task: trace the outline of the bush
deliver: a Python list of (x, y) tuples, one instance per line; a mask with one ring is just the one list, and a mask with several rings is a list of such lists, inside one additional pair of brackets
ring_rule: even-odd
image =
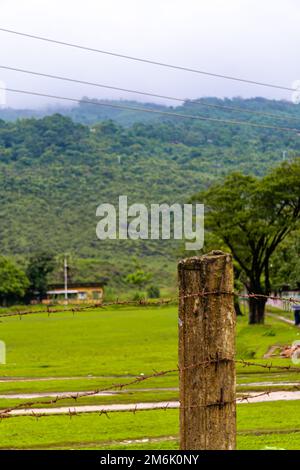
[(132, 298), (133, 301), (140, 301), (145, 299), (145, 294), (141, 292), (137, 291), (138, 292), (135, 292)]
[(147, 293), (148, 298), (152, 299), (159, 298), (160, 298), (160, 291), (159, 287), (153, 285), (148, 288)]
[(106, 302), (115, 301), (118, 297), (118, 296), (114, 288), (107, 286), (109, 287), (105, 287), (104, 292), (104, 301)]

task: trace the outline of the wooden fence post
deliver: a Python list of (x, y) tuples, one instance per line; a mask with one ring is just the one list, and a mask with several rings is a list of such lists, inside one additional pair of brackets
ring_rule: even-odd
[(214, 251), (206, 255), (181, 260), (178, 265), (179, 287), (179, 353), (180, 385), (180, 449), (185, 450), (230, 450), (235, 449), (236, 437), (236, 418), (235, 387), (236, 383), (234, 358), (235, 352), (235, 315), (233, 301), (233, 268), (231, 255), (218, 251)]

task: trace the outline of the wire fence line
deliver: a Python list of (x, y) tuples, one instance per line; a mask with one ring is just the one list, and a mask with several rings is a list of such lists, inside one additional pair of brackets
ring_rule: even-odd
[[(22, 417), (26, 416), (38, 418), (56, 415), (61, 415), (78, 416), (84, 413), (97, 413), (99, 416), (106, 415), (108, 418), (110, 413), (132, 413), (134, 414), (141, 411), (152, 411), (163, 410), (165, 411), (179, 408), (179, 403), (170, 401), (163, 405), (155, 402), (150, 404), (146, 402), (124, 405), (122, 409), (116, 405), (116, 409), (108, 409), (109, 405), (100, 409), (87, 411), (79, 411), (74, 408), (69, 407), (67, 412), (46, 412), (42, 410), (38, 412), (30, 407), (26, 406), (11, 408), (9, 411), (5, 410), (0, 413), (0, 422), (4, 419)], [(237, 404), (250, 403), (258, 398), (262, 398), (265, 396), (270, 396), (275, 390), (269, 389), (265, 391), (255, 394), (251, 393), (239, 395), (236, 399), (231, 401), (219, 400), (209, 403), (186, 406), (183, 408), (190, 409), (213, 407), (221, 408), (233, 403)], [(300, 391), (300, 381), (298, 386), (294, 386), (289, 389), (289, 392)], [(19, 410), (21, 412), (17, 414), (9, 414), (15, 410)], [(32, 406), (43, 404), (39, 402), (35, 402)], [(27, 413), (28, 409), (32, 412)]]
[(151, 374), (147, 375), (141, 375), (136, 377), (128, 382), (124, 383), (116, 383), (103, 388), (101, 388), (91, 391), (84, 392), (80, 392), (73, 394), (67, 393), (64, 395), (60, 395), (50, 400), (30, 401), (24, 402), (17, 405), (13, 407), (8, 408), (0, 412), (0, 417), (14, 410), (21, 408), (28, 408), (35, 405), (51, 405), (65, 399), (72, 399), (76, 400), (80, 398), (93, 396), (97, 395), (102, 392), (105, 392), (113, 390), (121, 390), (128, 387), (138, 384), (147, 380), (167, 375), (181, 370), (185, 370), (192, 369), (196, 367), (207, 366), (214, 363), (214, 364), (230, 360), (232, 361), (235, 359), (223, 358), (225, 359), (216, 358), (218, 359), (207, 360), (200, 363), (191, 365), (181, 369), (177, 365), (176, 368), (159, 371), (155, 371)]
[(178, 371), (178, 368), (172, 369), (157, 372), (156, 371), (149, 375), (142, 376), (138, 376), (132, 380), (128, 382), (124, 383), (116, 383), (106, 387), (90, 391), (74, 393), (73, 394), (67, 393), (63, 395), (60, 395), (50, 400), (30, 401), (24, 402), (17, 405), (0, 411), (0, 419), (4, 417), (12, 411), (19, 409), (28, 409), (33, 406), (40, 405), (51, 405), (55, 404), (59, 401), (67, 399), (72, 399), (76, 400), (84, 397), (89, 397), (97, 395), (102, 392), (105, 392), (113, 390), (121, 390), (128, 387), (138, 384), (146, 380), (162, 376), (173, 373)]
[(300, 304), (300, 298), (273, 296), (253, 293), (247, 294), (241, 294), (238, 292), (214, 291), (210, 292), (200, 291), (202, 292), (191, 293), (180, 296), (155, 300), (151, 300), (144, 298), (137, 300), (122, 300), (116, 299), (112, 301), (95, 303), (81, 306), (73, 305), (71, 307), (55, 308), (55, 304), (47, 305), (44, 309), (34, 310), (33, 309), (27, 310), (14, 310), (2, 312), (0, 310), (0, 318), (15, 316), (19, 316), (19, 317), (36, 314), (42, 314), (46, 313), (49, 317), (53, 313), (65, 313), (70, 312), (74, 314), (78, 312), (113, 306), (124, 306), (128, 305), (141, 306), (160, 306), (177, 303), (181, 300), (194, 297), (203, 297), (213, 295), (230, 295), (238, 297), (245, 300), (254, 299), (279, 300), (295, 305)]
[[(60, 401), (68, 399), (78, 400), (82, 398), (86, 398), (96, 396), (102, 393), (114, 390), (121, 390), (125, 388), (131, 387), (147, 380), (153, 379), (174, 373), (178, 373), (190, 369), (205, 368), (213, 364), (217, 366), (221, 363), (233, 363), (245, 367), (253, 367), (279, 371), (286, 371), (300, 373), (300, 367), (289, 365), (274, 365), (270, 362), (262, 363), (248, 361), (231, 357), (211, 357), (207, 360), (180, 368), (177, 366), (171, 369), (158, 371), (154, 370), (151, 374), (138, 376), (128, 382), (120, 383), (114, 383), (108, 386), (89, 391), (61, 394), (52, 399), (34, 400), (23, 402), (15, 406), (0, 410), (0, 419), (18, 416), (23, 414), (14, 414), (15, 411), (20, 410), (24, 411), (39, 406), (46, 406), (50, 407)], [(251, 293), (242, 295), (238, 292), (232, 291), (203, 291), (187, 293), (173, 298), (153, 300), (142, 299), (137, 301), (131, 300), (121, 300), (117, 299), (113, 301), (81, 306), (73, 306), (70, 308), (53, 308), (53, 306), (48, 306), (44, 309), (37, 310), (13, 311), (7, 311), (0, 314), (0, 318), (6, 317), (17, 316), (21, 318), (25, 315), (38, 314), (47, 314), (68, 312), (72, 313), (118, 305), (159, 306), (166, 305), (172, 303), (177, 303), (187, 298), (204, 298), (212, 295), (229, 296), (238, 296), (244, 299), (262, 298), (266, 299), (279, 299), (284, 300), (293, 304), (300, 303), (300, 299), (290, 298), (284, 298), (276, 296), (269, 296), (262, 294)], [(206, 404), (205, 406), (224, 406), (229, 403), (226, 402), (221, 398), (215, 402)], [(253, 394), (240, 397), (234, 401), (238, 402), (253, 399)], [(270, 394), (270, 390), (259, 393), (258, 397)], [(120, 411), (136, 412), (136, 408)], [(100, 414), (107, 414), (108, 412), (104, 407)], [(166, 409), (169, 407), (163, 406), (155, 409)], [(299, 386), (294, 388), (299, 391)], [(70, 412), (71, 417), (75, 412)], [(37, 413), (32, 413), (36, 417)]]
[[(34, 400), (23, 402), (17, 405), (0, 410), (0, 420), (7, 418), (22, 416), (32, 416), (36, 417), (49, 416), (49, 413), (38, 413), (32, 410), (32, 413), (25, 413), (33, 407), (46, 406), (50, 407), (64, 400), (73, 399), (75, 403), (78, 399), (96, 396), (103, 392), (115, 390), (119, 390), (139, 384), (144, 381), (191, 369), (204, 368), (213, 364), (217, 365), (223, 362), (234, 362), (245, 367), (252, 367), (263, 368), (268, 370), (285, 371), (300, 373), (300, 367), (290, 366), (274, 365), (271, 363), (259, 363), (231, 358), (221, 358), (217, 358), (208, 360), (195, 364), (190, 365), (180, 368), (177, 366), (171, 369), (155, 371), (151, 374), (138, 376), (128, 382), (120, 383), (115, 383), (103, 388), (99, 388), (91, 391), (72, 393), (61, 394), (52, 399), (40, 400)], [(221, 398), (211, 403), (192, 405), (187, 408), (196, 407), (216, 406), (221, 407), (233, 403), (240, 403), (269, 395), (275, 391), (270, 388), (255, 395), (251, 393), (240, 395), (233, 401), (225, 401)], [(148, 411), (153, 408), (140, 409), (138, 404), (134, 408), (110, 410), (110, 411), (105, 408), (96, 411), (101, 415), (113, 412), (127, 412)], [(168, 402), (165, 406), (155, 406), (154, 410), (173, 409)], [(295, 385), (289, 388), (289, 391), (300, 391), (300, 380), (299, 385)], [(23, 414), (13, 414), (17, 410), (26, 412)], [(70, 411), (69, 414), (74, 415), (79, 414), (75, 411)], [(52, 415), (57, 413), (51, 413)]]

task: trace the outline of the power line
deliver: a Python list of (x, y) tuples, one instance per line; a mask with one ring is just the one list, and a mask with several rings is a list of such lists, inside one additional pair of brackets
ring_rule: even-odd
[(75, 98), (65, 97), (24, 90), (0, 87), (0, 90), (5, 90), (10, 92), (49, 98), (62, 100), (66, 101), (113, 108), (134, 111), (164, 115), (170, 117), (206, 121), (234, 125), (241, 125), (273, 130), (282, 131), (294, 132), (298, 134), (300, 133), (300, 129), (295, 128), (285, 127), (263, 124), (259, 124), (248, 121), (231, 120), (207, 117), (205, 116), (198, 116), (181, 113), (177, 113), (157, 110), (139, 107), (115, 104), (105, 102), (82, 100)]
[(43, 77), (92, 86), (113, 90), (136, 94), (179, 102), (194, 105), (198, 105), (216, 109), (221, 109), (252, 114), (265, 117), (269, 117), (277, 119), (282, 119), (300, 121), (300, 118), (287, 115), (279, 115), (271, 113), (267, 113), (239, 107), (224, 105), (214, 104), (201, 101), (193, 101), (181, 98), (163, 95), (138, 90), (119, 87), (81, 80), (69, 77), (65, 77), (58, 75), (49, 74), (30, 70), (7, 66), (0, 65), (0, 69), (19, 72), (36, 76)]
[(202, 70), (171, 64), (152, 60), (114, 52), (90, 47), (58, 40), (12, 30), (0, 27), (0, 31), (46, 42), (75, 48), (88, 51), (130, 60), (168, 68), (178, 70), (200, 74), (217, 78), (247, 83), (249, 84), (267, 87), (289, 91), (298, 91), (296, 88), (288, 87), (282, 85), (246, 79), (240, 77), (236, 77), (228, 75), (220, 74)]

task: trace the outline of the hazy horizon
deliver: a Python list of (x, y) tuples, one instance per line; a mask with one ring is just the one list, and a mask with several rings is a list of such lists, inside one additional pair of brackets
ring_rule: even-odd
[[(295, 0), (278, 1), (236, 0), (202, 2), (197, 0), (188, 0), (184, 5), (178, 0), (155, 0), (151, 2), (132, 0), (125, 2), (118, 0), (103, 1), (87, 0), (83, 2), (67, 0), (63, 2), (29, 0), (25, 3), (20, 0), (2, 0), (1, 5), (1, 16), (0, 27), (110, 51), (207, 71), (291, 87), (300, 77), (300, 69), (295, 52), (299, 43), (300, 3)], [(38, 72), (54, 74), (89, 81), (186, 99), (194, 99), (204, 97), (264, 97), (270, 99), (291, 101), (292, 92), (184, 72), (48, 43), (7, 33), (0, 31), (1, 51), (0, 65), (22, 68)], [(128, 93), (102, 89), (4, 70), (0, 68), (0, 79), (6, 87), (64, 96), (80, 99), (84, 96), (99, 99), (121, 99), (172, 105), (177, 103)], [(6, 98), (6, 107), (15, 108), (65, 107), (70, 105), (57, 100), (16, 94), (7, 91)]]
[[(53, 111), (58, 112), (61, 110), (71, 109), (80, 105), (80, 103), (72, 102), (65, 102), (62, 100), (51, 100), (51, 102), (47, 102), (36, 104), (31, 106), (26, 104), (18, 106), (0, 105), (0, 110), (5, 111), (5, 110), (20, 111), (34, 111), (49, 112)], [(185, 103), (172, 103), (168, 101), (155, 101), (145, 98), (140, 97), (132, 98), (121, 97), (119, 98), (100, 98), (93, 96), (87, 97), (83, 96), (78, 98), (78, 100), (83, 99), (93, 100), (96, 99), (103, 102), (108, 101), (125, 102), (136, 102), (140, 105), (158, 105), (172, 108), (179, 107)], [(284, 103), (295, 104), (290, 100), (261, 97), (262, 96), (244, 97), (239, 96), (233, 97), (202, 96), (198, 99), (208, 100), (216, 98), (223, 101), (228, 99), (233, 100), (237, 99), (250, 100), (254, 100), (262, 98), (268, 100), (273, 100)]]

